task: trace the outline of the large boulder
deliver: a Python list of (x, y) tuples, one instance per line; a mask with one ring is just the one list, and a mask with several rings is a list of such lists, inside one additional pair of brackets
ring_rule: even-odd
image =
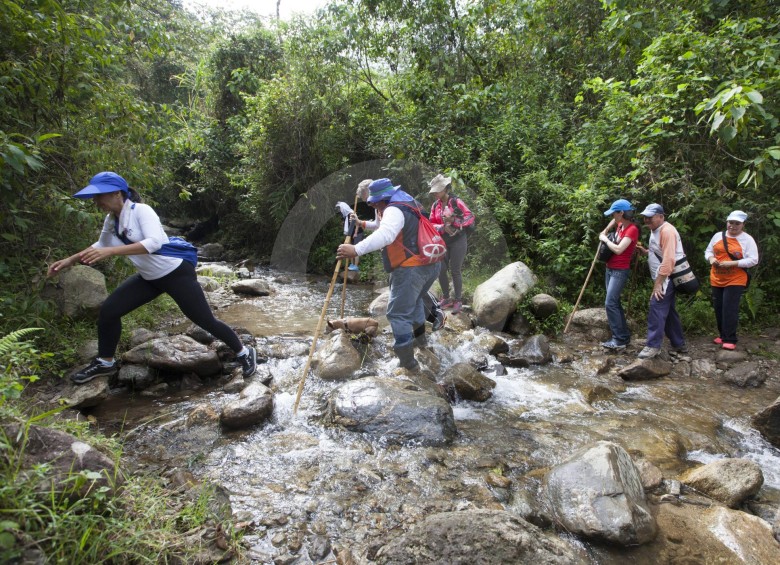
[(766, 440), (777, 448), (780, 448), (780, 396), (772, 404), (753, 416), (752, 421), (752, 426), (759, 431)]
[(108, 296), (105, 277), (102, 273), (93, 268), (78, 264), (58, 275), (58, 284), (47, 284), (42, 294), (45, 298), (53, 300), (61, 314), (74, 319), (96, 319), (102, 304)]
[(730, 507), (735, 508), (745, 499), (757, 493), (763, 484), (764, 479), (760, 466), (753, 462), (745, 459), (721, 459), (694, 469), (683, 474), (680, 478), (682, 482), (700, 492)]
[(212, 376), (221, 372), (222, 366), (217, 353), (206, 346), (185, 335), (177, 335), (169, 337), (157, 338), (136, 347), (126, 352), (122, 358), (124, 362), (135, 364), (144, 364), (165, 372), (182, 373), (194, 373), (202, 377)]
[(361, 368), (362, 360), (361, 355), (353, 345), (348, 335), (342, 331), (337, 331), (321, 349), (317, 351), (314, 361), (314, 369), (317, 376), (325, 380), (345, 380), (351, 378), (356, 371)]
[[(117, 468), (115, 460), (96, 450), (90, 445), (67, 433), (58, 430), (31, 425), (24, 433), (19, 424), (7, 424), (0, 429), (10, 447), (17, 450), (21, 457), (20, 466), (21, 472), (16, 479), (17, 483), (23, 481), (28, 482), (34, 491), (44, 496), (56, 496), (63, 495), (72, 500), (84, 497), (89, 492), (105, 486), (110, 492), (121, 483), (122, 477)], [(74, 480), (73, 477), (80, 474), (84, 476), (83, 480)]]
[(237, 294), (244, 294), (254, 296), (269, 296), (271, 292), (269, 285), (266, 281), (259, 279), (244, 279), (234, 283), (230, 287), (233, 292)]
[(598, 341), (602, 341), (610, 338), (610, 331), (605, 308), (590, 308), (578, 310), (568, 318), (567, 322), (570, 332), (586, 334), (591, 340)]
[(505, 267), (475, 289), (472, 305), (477, 324), (492, 330), (503, 330), (509, 318), (515, 311), (518, 304), (537, 283), (537, 278), (531, 270), (522, 262), (515, 262)]
[(499, 510), (470, 510), (459, 512), (446, 512), (429, 516), (405, 533), (380, 548), (376, 556), (376, 563), (398, 565), (434, 564), (443, 565), (501, 565), (515, 563), (532, 563), (536, 565), (550, 565), (588, 563), (587, 559), (570, 545), (556, 537), (545, 533), (539, 528), (508, 512)]
[(329, 397), (326, 421), (353, 431), (371, 434), (393, 443), (415, 442), (424, 445), (442, 445), (450, 443), (457, 433), (452, 409), (447, 401), (428, 392), (411, 382), (375, 377), (367, 377), (345, 383), (332, 391)]
[(647, 505), (640, 475), (627, 452), (620, 446), (611, 442), (601, 441), (592, 446), (582, 449), (566, 462), (553, 468), (546, 478), (546, 489), (552, 513), (559, 525), (568, 532), (625, 546), (640, 545), (653, 540), (657, 533), (656, 523)]

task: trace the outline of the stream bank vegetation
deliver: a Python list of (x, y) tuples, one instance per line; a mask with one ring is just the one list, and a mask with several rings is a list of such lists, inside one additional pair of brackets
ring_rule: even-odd
[[(730, 210), (741, 209), (750, 214), (746, 229), (757, 241), (762, 257), (742, 306), (740, 326), (749, 331), (776, 324), (780, 295), (780, 127), (780, 4), (758, 0), (485, 0), (481, 2), (332, 0), (314, 16), (278, 21), (216, 10), (190, 13), (176, 0), (5, 0), (0, 11), (0, 337), (33, 327), (44, 330), (17, 338), (42, 353), (25, 352), (41, 379), (57, 379), (92, 327), (59, 319), (52, 304), (40, 297), (46, 264), (93, 242), (103, 220), (91, 204), (70, 198), (98, 170), (117, 170), (165, 217), (190, 217), (199, 223), (191, 238), (222, 243), (237, 258), (267, 259), (286, 213), (320, 180), (350, 165), (377, 159), (420, 162), (459, 180), (475, 195), (469, 207), (496, 220), (494, 226), (480, 219), (479, 236), (485, 249), (503, 237), (511, 259), (528, 263), (567, 312), (585, 279), (609, 203), (622, 196), (639, 207), (659, 201), (681, 234), (695, 271), (704, 283), (701, 293), (680, 305), (686, 331), (710, 331), (713, 327), (703, 250)], [(334, 226), (318, 240), (308, 263), (313, 272), (330, 273), (341, 232)], [(643, 324), (650, 285), (645, 266), (639, 265), (627, 310)], [(26, 414), (13, 394), (22, 382), (3, 364), (3, 410)], [(473, 246), (466, 261), (466, 297), (484, 276), (480, 246)], [(91, 500), (102, 519), (131, 514), (125, 501)], [(583, 296), (582, 305), (603, 305), (604, 293), (598, 270)], [(112, 287), (124, 277), (123, 268), (112, 263), (101, 266)], [(424, 182), (405, 189), (426, 198)], [(122, 542), (144, 535), (136, 526)], [(47, 507), (52, 519), (68, 508)], [(368, 272), (374, 259), (363, 260)]]

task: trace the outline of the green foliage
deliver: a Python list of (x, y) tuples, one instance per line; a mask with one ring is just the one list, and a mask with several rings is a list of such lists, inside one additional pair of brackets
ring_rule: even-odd
[(0, 367), (2, 367), (2, 374), (0, 374), (0, 408), (10, 399), (18, 399), (25, 387), (25, 382), (31, 383), (39, 379), (38, 373), (41, 360), (52, 355), (50, 354), (41, 354), (29, 343), (20, 340), (25, 337), (43, 328), (24, 328), (0, 337)]
[(517, 306), (516, 312), (524, 318), (528, 323), (532, 334), (541, 334), (549, 336), (554, 336), (560, 334), (565, 327), (566, 319), (573, 309), (573, 305), (563, 301), (555, 314), (543, 319), (537, 317), (534, 313), (531, 306), (532, 299), (536, 294), (545, 293), (555, 296), (556, 290), (545, 289), (543, 285), (535, 287), (528, 292)]

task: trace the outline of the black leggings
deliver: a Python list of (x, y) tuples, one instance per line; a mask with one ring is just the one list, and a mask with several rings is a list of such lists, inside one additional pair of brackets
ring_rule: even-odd
[(226, 324), (215, 318), (195, 274), (194, 266), (187, 261), (182, 261), (181, 265), (172, 272), (158, 279), (149, 281), (136, 274), (124, 281), (105, 301), (101, 307), (98, 322), (98, 356), (102, 358), (113, 358), (120, 339), (122, 327), (121, 318), (128, 313), (151, 301), (166, 292), (176, 303), (187, 318), (225, 343), (237, 353), (243, 349), (243, 345), (235, 332)]

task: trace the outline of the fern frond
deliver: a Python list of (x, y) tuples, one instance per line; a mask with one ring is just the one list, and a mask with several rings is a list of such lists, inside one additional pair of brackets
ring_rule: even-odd
[(4, 355), (10, 352), (15, 345), (24, 337), (34, 332), (43, 330), (43, 328), (23, 328), (12, 332), (0, 338), (0, 356)]

